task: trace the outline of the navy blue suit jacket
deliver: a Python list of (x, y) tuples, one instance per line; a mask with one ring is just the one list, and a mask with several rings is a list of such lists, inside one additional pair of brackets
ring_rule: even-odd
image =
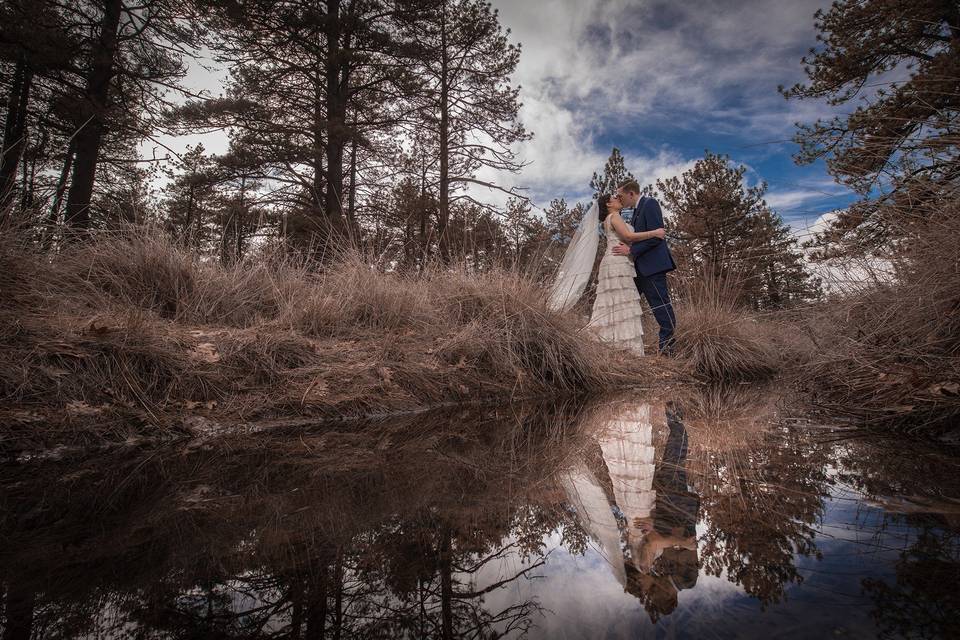
[[(674, 270), (676, 266), (665, 239), (654, 238), (637, 242), (631, 244), (631, 253), (638, 276), (649, 276)], [(635, 208), (632, 220), (633, 229), (638, 232), (649, 231), (664, 227), (661, 207), (655, 198), (645, 196), (640, 199)]]

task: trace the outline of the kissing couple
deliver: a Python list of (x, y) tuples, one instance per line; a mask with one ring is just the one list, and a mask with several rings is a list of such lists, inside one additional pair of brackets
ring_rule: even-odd
[(676, 320), (665, 275), (676, 268), (665, 235), (661, 207), (654, 197), (641, 195), (638, 181), (628, 180), (620, 185), (614, 194), (601, 194), (593, 202), (567, 248), (550, 295), (550, 306), (556, 310), (568, 310), (581, 298), (589, 281), (599, 244), (598, 226), (606, 240), (606, 248), (600, 263), (594, 305), (588, 326), (602, 340), (618, 348), (628, 349), (640, 355), (644, 355), (641, 297), (645, 298), (659, 326), (659, 353), (672, 355)]

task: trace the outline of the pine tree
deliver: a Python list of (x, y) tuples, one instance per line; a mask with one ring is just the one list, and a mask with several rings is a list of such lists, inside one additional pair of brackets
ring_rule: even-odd
[(400, 149), (391, 166), (401, 178), (388, 188), (395, 189), (402, 187), (405, 193), (399, 205), (399, 212), (383, 211), (388, 220), (396, 220), (396, 224), (403, 229), (404, 242), (404, 253), (409, 264), (413, 266), (412, 260), (416, 262), (417, 269), (422, 269), (431, 259), (438, 247), (436, 231), (439, 205), (436, 173), (439, 162), (439, 146), (434, 132), (426, 130), (413, 137), (405, 147)]
[(569, 242), (575, 230), (576, 221), (571, 221), (571, 213), (565, 198), (553, 199), (544, 210), (544, 214), (548, 230), (550, 231), (552, 239), (557, 243), (565, 247)]
[(244, 257), (251, 237), (261, 226), (272, 224), (274, 217), (269, 209), (257, 206), (258, 191), (262, 185), (258, 159), (249, 147), (245, 146), (243, 137), (234, 137), (226, 154), (212, 157), (219, 206), (220, 258), (222, 264), (227, 265), (241, 261)]
[(171, 181), (166, 190), (167, 196), (165, 206), (168, 228), (187, 246), (202, 250), (213, 233), (210, 228), (216, 217), (215, 199), (216, 193), (215, 186), (218, 180), (214, 170), (214, 161), (206, 154), (202, 143), (190, 148), (174, 164), (175, 171), (168, 172)]
[(71, 68), (77, 46), (75, 32), (68, 29), (65, 18), (52, 0), (5, 0), (0, 6), (0, 67), (5, 73), (6, 111), (4, 119), (3, 144), (0, 148), (0, 212), (7, 210), (13, 202), (17, 186), (16, 182), (21, 162), (30, 151), (31, 134), (40, 129), (45, 148), (33, 150), (33, 162), (44, 162), (50, 143), (50, 129), (41, 124), (41, 113), (45, 112), (45, 120), (53, 119), (51, 92), (64, 86), (62, 79), (65, 72)]
[(509, 251), (507, 258), (515, 265), (521, 264), (528, 253), (531, 238), (534, 233), (535, 220), (531, 214), (531, 207), (527, 201), (511, 197), (506, 204), (503, 226)]
[(502, 263), (505, 257), (504, 248), (510, 245), (504, 226), (490, 209), (465, 200), (459, 200), (453, 204), (448, 232), (451, 251), (452, 255), (462, 259), (466, 268), (472, 271), (481, 271), (492, 268)]
[(544, 210), (545, 226), (545, 233), (550, 243), (543, 253), (545, 265), (544, 269), (555, 269), (562, 260), (564, 252), (577, 229), (586, 211), (584, 203), (578, 203), (571, 208), (567, 204), (565, 199), (561, 198), (552, 200)]
[(756, 308), (778, 308), (815, 295), (816, 287), (810, 281), (795, 240), (782, 220), (765, 204), (766, 183), (748, 188), (744, 182), (746, 166), (732, 166), (727, 157), (709, 153), (681, 176), (657, 181), (662, 203), (670, 215), (671, 249), (677, 262), (679, 275), (683, 278), (709, 277), (716, 281), (733, 280), (740, 285), (742, 301)]
[(624, 159), (620, 151), (617, 147), (613, 147), (610, 155), (601, 173), (594, 172), (589, 186), (594, 192), (595, 198), (603, 194), (613, 194), (624, 181), (631, 180), (636, 180), (632, 173), (626, 170)]
[(145, 120), (158, 118), (166, 103), (162, 96), (171, 88), (182, 91), (177, 83), (185, 76), (184, 50), (198, 43), (198, 23), (193, 3), (187, 0), (103, 0), (99, 2), (84, 0), (59, 7), (70, 14), (69, 21), (95, 25), (90, 36), (83, 43), (82, 60), (82, 76), (75, 115), (75, 131), (71, 182), (66, 201), (65, 219), (71, 226), (83, 229), (90, 225), (90, 204), (93, 197), (97, 167), (105, 141), (112, 136), (132, 135), (141, 138), (153, 128)]
[(390, 189), (382, 215), (376, 216), (373, 228), (373, 236), (366, 241), (375, 255), (388, 254), (394, 255), (400, 269), (418, 271), (423, 269), (432, 251), (435, 241), (428, 233), (432, 226), (427, 221), (435, 216), (437, 207), (435, 197), (424, 191), (422, 183), (414, 177), (408, 176), (401, 180)]
[(517, 172), (521, 167), (512, 147), (517, 142), (529, 137), (519, 120), (519, 87), (512, 87), (511, 78), (519, 59), (520, 47), (508, 42), (509, 29), (505, 34), (501, 27), (497, 11), (483, 0), (425, 0), (426, 11), (408, 25), (411, 40), (417, 43), (415, 70), (424, 83), (418, 102), (419, 126), (428, 129), (436, 137), (438, 160), (435, 177), (439, 207), (437, 228), (442, 258), (449, 260), (451, 252), (447, 234), (454, 192), (470, 184), (498, 188), (496, 184), (479, 181), (475, 176), (476, 170), (483, 167), (501, 171)]
[(218, 60), (231, 65), (231, 76), (224, 99), (189, 105), (178, 112), (186, 127), (223, 126), (241, 130), (248, 146), (262, 159), (262, 171), (283, 187), (287, 206), (299, 219), (309, 242), (348, 231), (354, 213), (358, 162), (378, 151), (371, 142), (378, 132), (388, 131), (403, 119), (410, 92), (416, 87), (408, 63), (409, 44), (401, 36), (400, 23), (415, 14), (410, 2), (378, 0), (236, 0), (226, 3), (207, 0), (213, 11), (211, 45)]
[(116, 228), (125, 224), (142, 224), (155, 217), (157, 201), (155, 197), (156, 191), (152, 184), (160, 172), (159, 164), (150, 162), (139, 162), (139, 150), (135, 140), (111, 141), (103, 147), (111, 155), (98, 166), (98, 185), (91, 203), (91, 210), (98, 214), (91, 219), (91, 228)]
[(801, 302), (818, 298), (821, 294), (820, 281), (811, 275), (796, 238), (780, 217), (765, 205), (759, 211), (753, 225), (753, 244), (760, 249), (751, 255), (753, 276), (745, 282), (744, 295), (755, 309), (782, 309)]
[[(834, 237), (856, 229), (853, 240), (873, 247), (906, 235), (912, 217), (918, 203), (955, 192), (960, 178), (960, 142), (956, 134), (960, 112), (960, 4), (955, 0), (839, 0), (815, 14), (818, 44), (803, 61), (809, 82), (780, 90), (786, 98), (825, 100), (834, 106), (849, 105), (853, 112), (809, 125), (800, 125), (795, 140), (802, 146), (796, 160), (806, 164), (825, 157), (831, 175), (865, 195), (863, 200), (838, 217)], [(908, 77), (887, 82), (886, 73), (901, 69)]]

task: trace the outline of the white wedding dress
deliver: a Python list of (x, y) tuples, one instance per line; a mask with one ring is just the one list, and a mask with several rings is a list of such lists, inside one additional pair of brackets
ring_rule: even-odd
[(636, 271), (630, 257), (614, 255), (611, 250), (621, 242), (612, 227), (609, 215), (603, 224), (607, 243), (599, 268), (596, 297), (588, 327), (603, 340), (617, 347), (632, 350), (640, 355), (644, 355), (641, 299), (635, 284)]

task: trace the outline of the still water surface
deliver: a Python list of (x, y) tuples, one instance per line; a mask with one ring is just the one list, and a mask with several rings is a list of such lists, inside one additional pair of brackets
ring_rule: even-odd
[(691, 393), (667, 400), (607, 399), (583, 404), (505, 407), (447, 411), (358, 427), (272, 428), (165, 447), (116, 449), (53, 460), (20, 455), (6, 461), (0, 474), (0, 616), (3, 638), (493, 638), (958, 638), (960, 628), (960, 458), (941, 447), (896, 442), (782, 417), (770, 397), (754, 391)]

